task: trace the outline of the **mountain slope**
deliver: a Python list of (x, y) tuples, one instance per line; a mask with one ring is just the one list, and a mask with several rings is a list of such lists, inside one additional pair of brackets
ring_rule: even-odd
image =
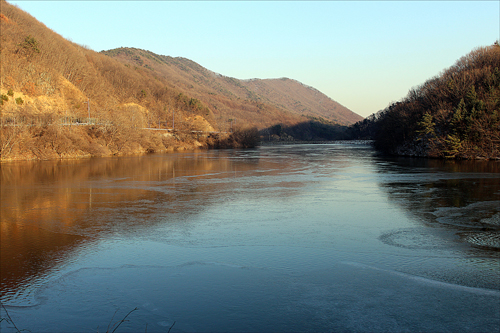
[(259, 79), (245, 80), (242, 84), (257, 95), (273, 104), (283, 107), (296, 114), (317, 117), (322, 117), (331, 121), (344, 125), (352, 124), (364, 118), (356, 114), (312, 87), (307, 86), (295, 80), (284, 78), (278, 79)]
[[(0, 1), (0, 160), (61, 158), (66, 157), (97, 156), (159, 151), (181, 148), (224, 146), (242, 146), (235, 138), (223, 138), (224, 134), (214, 139), (192, 134), (198, 131), (215, 131), (226, 132), (233, 128), (256, 127), (263, 129), (278, 124), (292, 126), (320, 117), (345, 123), (352, 123), (331, 111), (341, 107), (322, 94), (293, 80), (256, 80), (242, 81), (217, 74), (188, 59), (156, 55), (149, 51), (123, 48), (99, 53), (65, 39), (25, 12), (4, 0)], [(157, 129), (175, 129), (176, 133), (168, 138), (158, 132), (140, 130), (146, 127)], [(321, 109), (320, 104), (331, 105)]]
[[(201, 138), (191, 131), (212, 129), (216, 122), (210, 109), (191, 96), (172, 88), (166, 80), (152, 75), (149, 70), (127, 66), (116, 60), (66, 40), (27, 13), (3, 0), (0, 1), (0, 160), (43, 159), (118, 155), (190, 148), (214, 144), (207, 138)], [(176, 134), (168, 136), (161, 132), (140, 130), (145, 127), (172, 128), (174, 114)]]
[[(363, 118), (320, 92), (297, 81), (286, 78), (276, 79), (262, 79), (240, 80), (215, 73), (188, 59), (157, 55), (152, 52), (134, 48), (119, 48), (100, 52), (135, 67), (147, 69), (156, 75), (164, 78), (176, 87), (182, 89), (217, 110), (228, 113), (242, 121), (262, 126), (269, 126), (281, 122), (292, 124), (305, 117), (320, 117), (344, 125), (349, 125)], [(268, 110), (280, 115), (280, 117), (273, 117)], [(243, 109), (247, 112), (239, 112), (238, 109)]]

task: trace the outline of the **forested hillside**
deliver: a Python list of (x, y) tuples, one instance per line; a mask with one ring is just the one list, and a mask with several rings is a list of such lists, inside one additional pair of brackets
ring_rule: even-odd
[(391, 105), (384, 110), (358, 123), (351, 127), (351, 136), (359, 138), (372, 136), (375, 140), (375, 147), (383, 152), (396, 155), (467, 159), (500, 159), (500, 46), (496, 43), (491, 46), (478, 48), (469, 53), (439, 75), (412, 89), (404, 99)]

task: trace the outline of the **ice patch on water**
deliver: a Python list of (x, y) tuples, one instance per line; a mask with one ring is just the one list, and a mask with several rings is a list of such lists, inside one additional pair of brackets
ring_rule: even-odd
[(445, 243), (443, 238), (437, 236), (430, 233), (426, 230), (416, 229), (404, 229), (383, 234), (379, 238), (382, 242), (388, 245), (410, 249), (425, 249), (429, 250), (442, 249), (449, 248), (449, 244)]
[(490, 224), (496, 226), (500, 226), (500, 212), (496, 214), (489, 218), (485, 218), (481, 219), (482, 224), (483, 223)]
[(461, 233), (462, 238), (471, 245), (496, 249), (500, 249), (500, 214), (499, 209), (500, 205), (500, 201), (487, 201), (485, 202), (479, 202), (468, 205), (464, 207), (452, 207), (440, 208), (433, 212), (439, 223), (470, 229)]
[(464, 239), (469, 243), (477, 246), (498, 249), (500, 249), (500, 233), (492, 231), (487, 231), (483, 232), (469, 233), (464, 233)]
[(410, 274), (396, 271), (383, 269), (376, 267), (356, 262), (347, 262), (341, 262), (351, 266), (367, 269), (379, 271), (387, 273), (416, 281), (420, 283), (436, 286), (442, 288), (453, 289), (474, 294), (479, 295), (491, 296), (500, 297), (500, 291), (490, 289), (473, 287), (464, 286), (445, 282), (434, 280)]
[(471, 204), (464, 207), (444, 207), (436, 209), (432, 214), (436, 216), (437, 220), (441, 223), (456, 226), (472, 228), (479, 228), (496, 226), (500, 226), (500, 214), (499, 210), (500, 206), (500, 201), (484, 201)]
[(240, 268), (242, 269), (247, 267), (239, 265), (234, 264), (230, 264), (221, 262), (205, 261), (192, 261), (182, 264), (178, 265), (177, 267), (197, 266), (209, 265), (218, 266), (222, 266), (232, 268)]

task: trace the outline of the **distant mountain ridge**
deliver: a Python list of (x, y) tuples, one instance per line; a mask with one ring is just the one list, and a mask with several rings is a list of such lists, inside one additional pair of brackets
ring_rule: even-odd
[[(363, 119), (363, 118), (317, 90), (298, 81), (289, 78), (269, 79), (255, 79), (241, 80), (225, 76), (209, 70), (195, 62), (186, 58), (158, 55), (150, 51), (125, 47), (100, 52), (122, 62), (139, 67), (148, 69), (152, 72), (163, 77), (177, 88), (184, 89), (210, 107), (219, 109), (223, 103), (227, 105), (233, 103), (224, 103), (220, 100), (221, 96), (228, 101), (246, 100), (251, 103), (257, 104), (258, 109), (262, 109), (262, 104), (269, 104), (282, 111), (287, 111), (296, 116), (309, 118), (314, 117), (321, 117), (327, 120), (343, 125), (349, 125)], [(250, 114), (244, 115), (240, 113), (238, 118), (250, 118)], [(235, 105), (231, 106), (235, 109)]]
[(299, 115), (304, 115), (322, 117), (328, 120), (344, 125), (351, 124), (363, 119), (363, 118), (322, 93), (318, 90), (293, 79), (285, 78), (277, 79), (258, 79), (244, 80), (245, 85), (271, 103), (285, 108)]

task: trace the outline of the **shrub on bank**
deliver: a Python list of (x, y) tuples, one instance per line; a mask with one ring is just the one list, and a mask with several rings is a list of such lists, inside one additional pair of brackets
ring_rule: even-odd
[(232, 133), (228, 135), (214, 134), (209, 137), (206, 144), (208, 148), (222, 149), (237, 148), (255, 148), (260, 142), (260, 137), (258, 129), (255, 126), (250, 128), (238, 128)]
[(60, 121), (58, 117), (49, 114), (35, 118), (28, 115), (3, 122), (0, 134), (0, 157), (2, 161), (15, 160), (29, 160), (36, 159), (40, 160), (66, 158), (119, 155), (149, 153), (182, 149), (196, 148), (203, 145), (197, 141), (196, 135), (188, 131), (175, 134), (157, 131), (151, 131), (133, 127), (120, 123), (105, 122), (89, 126), (83, 125), (69, 125)]

